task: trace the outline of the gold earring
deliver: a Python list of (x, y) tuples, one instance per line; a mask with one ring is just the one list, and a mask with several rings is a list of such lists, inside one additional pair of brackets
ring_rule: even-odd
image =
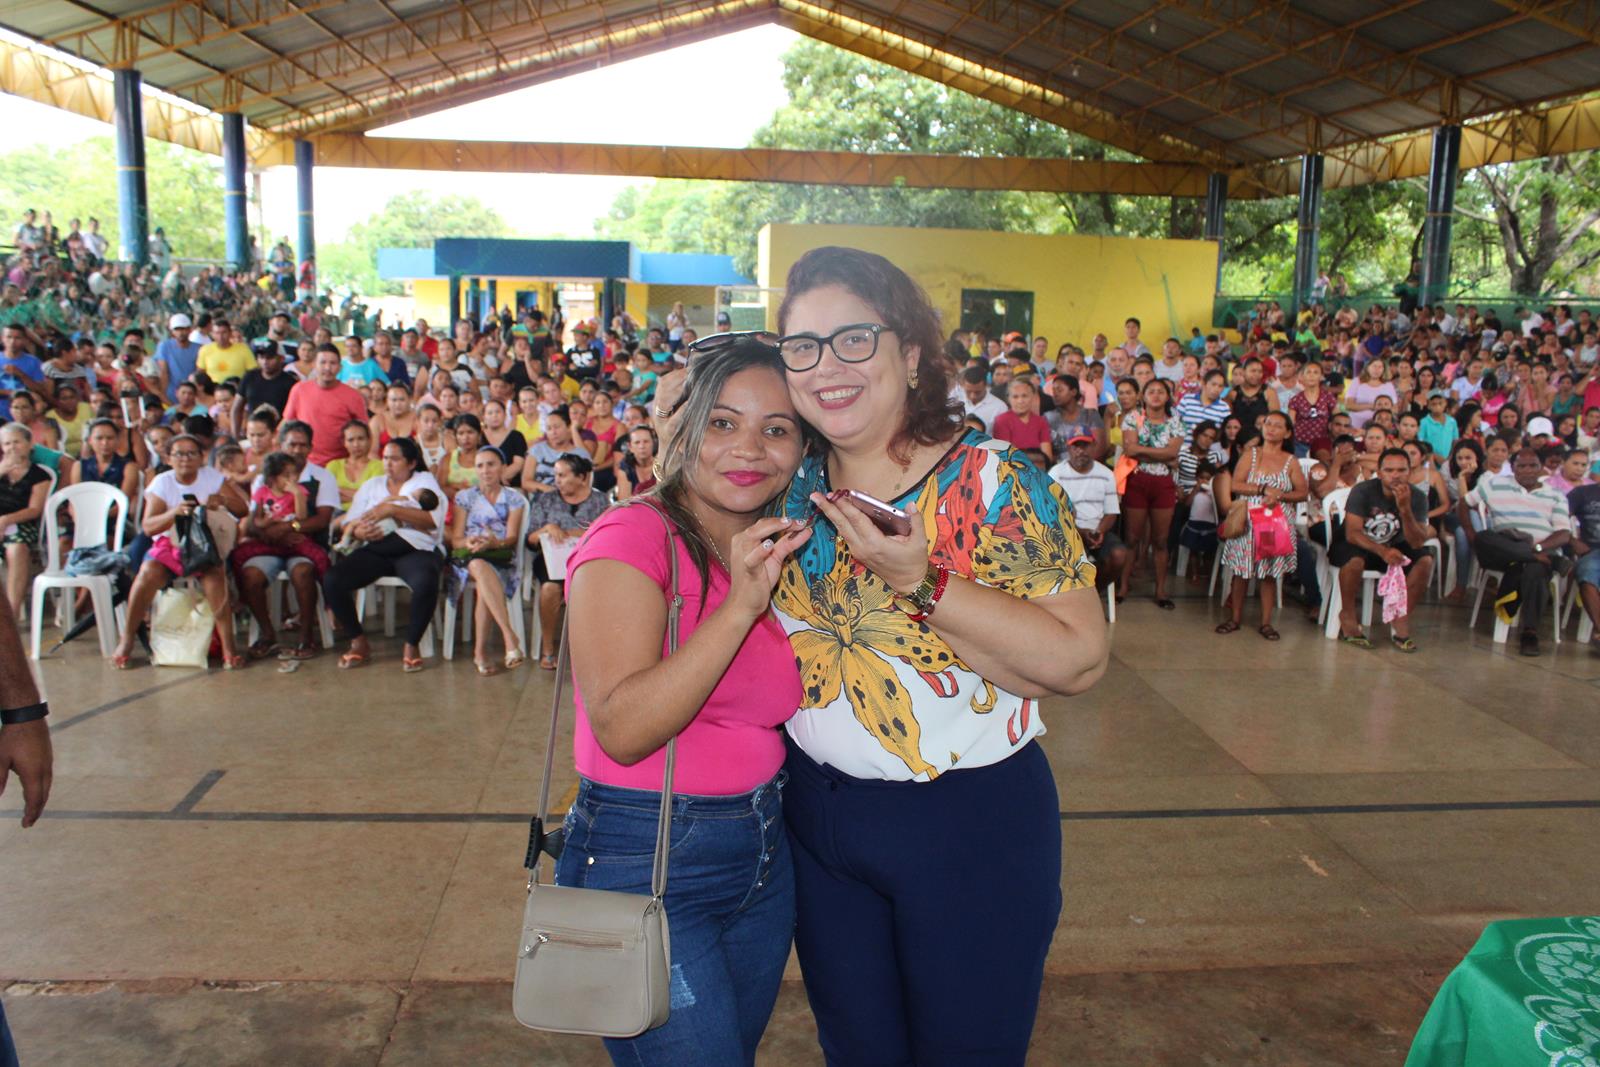
[(915, 390), (918, 386), (919, 379), (917, 366), (914, 363), (909, 369), (907, 379), (909, 390)]

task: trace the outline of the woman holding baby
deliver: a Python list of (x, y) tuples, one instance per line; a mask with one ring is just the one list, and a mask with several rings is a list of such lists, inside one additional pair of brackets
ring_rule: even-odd
[(383, 577), (398, 576), (412, 592), (402, 657), (402, 669), (408, 674), (422, 670), (420, 642), (432, 620), (439, 595), (445, 515), (442, 488), (428, 469), (418, 444), (412, 438), (392, 438), (382, 448), (383, 474), (364, 483), (336, 527), (346, 535), (337, 560), (324, 578), (325, 601), (352, 644), (338, 662), (342, 670), (362, 666), (371, 660), (371, 648), (354, 605), (356, 592)]

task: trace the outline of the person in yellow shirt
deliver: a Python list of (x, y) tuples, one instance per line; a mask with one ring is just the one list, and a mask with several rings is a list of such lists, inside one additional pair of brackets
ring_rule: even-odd
[(534, 385), (527, 385), (519, 390), (517, 400), (517, 412), (513, 428), (522, 435), (526, 443), (530, 445), (543, 437), (542, 421), (539, 410), (539, 391)]
[(77, 459), (83, 450), (86, 426), (93, 420), (94, 414), (90, 404), (82, 400), (80, 392), (74, 384), (64, 382), (59, 385), (48, 417), (56, 423), (59, 432), (60, 450)]
[(255, 358), (250, 346), (240, 339), (226, 320), (217, 319), (212, 322), (211, 330), (213, 342), (202, 347), (197, 360), (196, 369), (205, 373), (217, 384), (232, 378), (242, 379), (244, 375), (255, 368)]

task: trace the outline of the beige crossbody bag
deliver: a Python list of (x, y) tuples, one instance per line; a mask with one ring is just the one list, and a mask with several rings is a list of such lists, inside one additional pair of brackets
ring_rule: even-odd
[[(669, 1015), (670, 934), (663, 902), (667, 879), (676, 739), (667, 743), (650, 895), (539, 884), (540, 853), (560, 856), (560, 832), (546, 835), (542, 823), (548, 808), (563, 682), (569, 666), (568, 632), (563, 624), (542, 781), (525, 864), (530, 874), (513, 990), (513, 1014), (522, 1025), (538, 1030), (614, 1038), (634, 1037), (665, 1022)], [(667, 622), (668, 655), (677, 651), (682, 598), (678, 590), (679, 569), (675, 537), (670, 520), (652, 504), (644, 504), (667, 524), (670, 593)]]

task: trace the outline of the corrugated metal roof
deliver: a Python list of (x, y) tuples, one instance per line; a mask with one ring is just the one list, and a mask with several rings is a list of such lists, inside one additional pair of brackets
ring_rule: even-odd
[(1592, 4), (1516, 4), (1498, 0), (1180, 0), (1151, 8), (1145, 0), (1014, 0), (539, 0), (248, 0), (101, 0), (97, 7), (46, 0), (9, 0), (0, 24), (96, 64), (137, 66), (147, 83), (214, 110), (240, 109), (254, 127), (284, 136), (363, 130), (621, 58), (768, 20), (815, 33), (823, 25), (836, 43), (959, 83), (974, 77), (998, 86), (992, 96), (1060, 99), (1059, 121), (1146, 155), (1157, 137), (1171, 158), (1238, 166), (1320, 145), (1334, 148), (1433, 125), (1447, 117), (1464, 120), (1600, 89), (1600, 31)]

